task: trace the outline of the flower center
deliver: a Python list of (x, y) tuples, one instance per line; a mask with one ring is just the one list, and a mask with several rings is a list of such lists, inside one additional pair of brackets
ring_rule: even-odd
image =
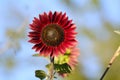
[(42, 40), (46, 45), (51, 46), (58, 46), (64, 39), (64, 32), (62, 28), (57, 24), (50, 24), (48, 25), (44, 28), (43, 28), (41, 36)]

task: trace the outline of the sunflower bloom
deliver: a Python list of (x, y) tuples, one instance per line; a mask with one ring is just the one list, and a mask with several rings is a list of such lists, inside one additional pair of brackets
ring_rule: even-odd
[(60, 54), (64, 54), (66, 51), (66, 49), (72, 47), (76, 45), (76, 41), (75, 38), (76, 34), (75, 30), (76, 28), (75, 24), (73, 24), (72, 20), (68, 20), (68, 16), (67, 18), (66, 13), (58, 12), (56, 12), (52, 13), (51, 11), (47, 14), (45, 11), (44, 13), (39, 15), (39, 18), (34, 17), (34, 19), (32, 23), (31, 25), (30, 23), (30, 28), (31, 30), (28, 35), (30, 38), (29, 42), (34, 44), (35, 45), (31, 48), (34, 49), (35, 49), (35, 51), (40, 53), (40, 55), (47, 56), (58, 56)]

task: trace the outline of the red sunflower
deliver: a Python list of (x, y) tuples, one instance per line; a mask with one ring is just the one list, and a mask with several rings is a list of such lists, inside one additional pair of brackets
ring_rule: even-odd
[(40, 55), (46, 56), (50, 55), (51, 56), (56, 56), (60, 54), (60, 53), (63, 54), (66, 52), (66, 49), (72, 47), (76, 45), (76, 42), (75, 37), (76, 33), (75, 31), (76, 27), (75, 24), (72, 23), (72, 20), (68, 20), (68, 16), (67, 18), (66, 13), (63, 14), (62, 12), (56, 12), (52, 13), (51, 10), (48, 14), (44, 12), (44, 13), (39, 15), (39, 18), (34, 17), (34, 19), (32, 23), (31, 25), (30, 23), (30, 29), (33, 31), (29, 32), (29, 35), (28, 35), (30, 38), (29, 42), (33, 43), (35, 45), (31, 48), (34, 49), (35, 49), (35, 51), (40, 53)]

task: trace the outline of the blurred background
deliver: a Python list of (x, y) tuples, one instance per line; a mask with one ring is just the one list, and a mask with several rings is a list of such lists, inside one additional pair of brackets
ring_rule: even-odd
[[(44, 12), (48, 12), (51, 10), (52, 12), (57, 11), (59, 11), (66, 12), (69, 17), (69, 19), (73, 19), (73, 20), (77, 27), (77, 33), (78, 31), (77, 39), (79, 42), (78, 47), (80, 51), (79, 63), (75, 71), (68, 77), (64, 79), (59, 77), (55, 80), (99, 80), (99, 79), (103, 73), (110, 59), (120, 44), (120, 35), (118, 35), (113, 31), (115, 30), (119, 30), (120, 32), (120, 0), (0, 0), (0, 80), (40, 80), (34, 76), (34, 71), (38, 69), (42, 69), (46, 71), (45, 65), (48, 63), (48, 60), (44, 58), (40, 57), (34, 57), (32, 56), (35, 52), (31, 49), (33, 45), (27, 42), (28, 40), (27, 34), (28, 34), (29, 29), (29, 25), (32, 21), (34, 17), (38, 17), (38, 15)], [(120, 71), (120, 55), (116, 60), (107, 74), (104, 80), (120, 80), (120, 75), (119, 77)]]

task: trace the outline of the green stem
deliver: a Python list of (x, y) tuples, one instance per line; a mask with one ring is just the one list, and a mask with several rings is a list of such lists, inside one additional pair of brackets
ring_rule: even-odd
[(53, 80), (54, 78), (54, 57), (52, 57), (50, 56), (51, 65), (50, 72), (50, 80)]

